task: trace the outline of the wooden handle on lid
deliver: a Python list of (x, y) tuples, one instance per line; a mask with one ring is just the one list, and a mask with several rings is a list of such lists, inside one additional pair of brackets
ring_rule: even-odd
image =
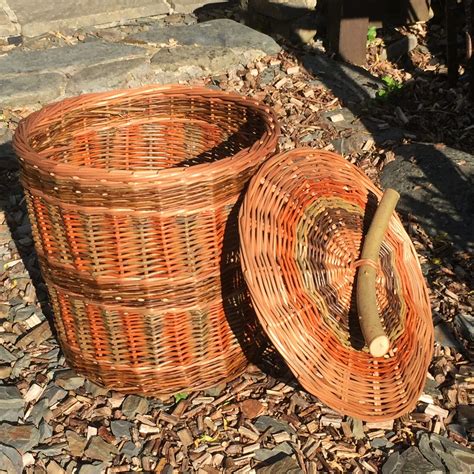
[[(369, 262), (377, 263), (382, 242), (390, 220), (400, 196), (394, 189), (387, 189), (383, 195), (372, 221), (364, 241), (361, 256), (362, 264), (359, 268), (356, 285), (356, 295), (357, 307), (361, 329), (366, 343), (369, 349), (370, 354), (375, 357), (383, 357), (388, 351), (390, 346), (390, 342), (385, 332), (377, 309), (376, 290), (376, 266)], [(370, 263), (363, 263), (365, 259)]]

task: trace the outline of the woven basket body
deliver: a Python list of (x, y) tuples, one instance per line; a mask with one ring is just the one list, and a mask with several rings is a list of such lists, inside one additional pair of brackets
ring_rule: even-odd
[(235, 205), (244, 187), (259, 165), (276, 149), (279, 130), (271, 111), (255, 102), (239, 96), (207, 89), (176, 86), (154, 86), (141, 89), (86, 95), (48, 106), (21, 122), (14, 138), (14, 145), (21, 162), (22, 175), (39, 261), (51, 297), (59, 339), (70, 365), (91, 379), (123, 392), (164, 394), (207, 387), (237, 375), (246, 365), (245, 353), (254, 349), (252, 313), (245, 312), (248, 305), (245, 283), (239, 276), (237, 218)]
[(424, 384), (427, 370), (432, 355), (433, 331), (429, 298), (414, 248), (396, 215), (392, 216), (380, 251), (376, 287), (378, 309), (391, 344), (390, 352), (386, 357), (375, 358), (370, 355), (362, 339), (355, 303), (355, 280), (363, 237), (381, 194), (374, 184), (358, 169), (336, 154), (301, 148), (269, 159), (251, 181), (240, 212), (240, 231), (244, 272), (258, 316), (265, 330), (302, 385), (328, 405), (341, 412), (363, 420), (392, 419), (414, 408)]

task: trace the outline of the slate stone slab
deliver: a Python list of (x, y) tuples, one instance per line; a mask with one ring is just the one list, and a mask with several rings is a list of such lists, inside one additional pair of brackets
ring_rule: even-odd
[(332, 90), (335, 95), (345, 103), (355, 105), (364, 103), (369, 99), (375, 98), (377, 91), (384, 87), (384, 83), (378, 78), (372, 75), (362, 68), (334, 60), (326, 55), (314, 52), (314, 54), (303, 56), (303, 65), (308, 71), (315, 75), (321, 84)]
[(1, 92), (0, 99), (0, 108), (5, 107), (19, 107), (23, 106), (49, 102), (60, 96), (64, 87), (65, 79), (62, 75), (54, 73), (40, 74), (32, 74), (8, 78), (3, 78), (0, 72), (0, 88)]
[(390, 187), (394, 188), (402, 195), (397, 208), (399, 212), (413, 215), (427, 232), (433, 236), (445, 233), (452, 244), (462, 250), (473, 251), (474, 244), (474, 156), (470, 154), (447, 147), (438, 148), (430, 144), (418, 143), (399, 147), (395, 151), (397, 159), (386, 166), (381, 174), (381, 183), (385, 188)]
[(0, 4), (0, 37), (6, 37), (13, 36), (18, 34), (18, 26), (12, 22), (9, 16), (3, 7)]
[(24, 411), (23, 411), (25, 402), (18, 388), (14, 386), (10, 386), (0, 385), (0, 422), (4, 421), (13, 422), (17, 422), (19, 418), (23, 418)]
[[(73, 75), (68, 82), (66, 89), (66, 95), (78, 95), (83, 93), (104, 91), (119, 88), (124, 88), (128, 86), (132, 86), (134, 78), (139, 78), (142, 82), (147, 73), (151, 76), (149, 72), (149, 66), (141, 59), (126, 59), (104, 65), (94, 65), (86, 68)], [(150, 82), (154, 82), (152, 76)], [(141, 83), (135, 84), (140, 85)]]
[(231, 68), (236, 67), (242, 63), (242, 55), (238, 54), (227, 48), (222, 48), (218, 50), (205, 46), (184, 46), (179, 48), (167, 49), (163, 49), (157, 52), (152, 59), (152, 65), (155, 68), (157, 81), (161, 83), (174, 82), (195, 78), (210, 74), (220, 74)]
[(265, 432), (268, 428), (270, 433), (277, 433), (283, 431), (291, 434), (295, 434), (295, 431), (287, 422), (278, 420), (266, 415), (262, 415), (255, 421), (254, 425), (257, 430), (261, 432)]
[[(79, 43), (75, 45), (37, 51), (30, 51), (22, 50), (14, 51), (4, 56), (0, 57), (0, 76), (23, 74), (35, 72), (52, 72), (73, 73), (94, 65), (115, 62), (119, 60), (126, 60), (136, 58), (144, 58), (147, 52), (142, 48), (136, 46), (110, 43), (103, 41), (91, 41), (89, 42)], [(103, 72), (107, 71), (104, 67)]]
[(17, 425), (6, 423), (0, 423), (0, 440), (5, 444), (13, 447), (23, 454), (29, 451), (39, 443), (40, 439), (40, 431), (33, 425), (29, 424), (21, 425)]
[(300, 474), (303, 472), (295, 460), (289, 456), (286, 456), (269, 465), (259, 468), (255, 471), (259, 474), (276, 474), (280, 473), (291, 474)]
[(0, 444), (0, 468), (3, 472), (7, 472), (9, 474), (21, 474), (23, 471), (23, 462), (21, 454), (14, 448), (10, 446), (4, 444)]
[(176, 41), (178, 45), (185, 46), (191, 46), (195, 45), (216, 48), (233, 48), (249, 50), (256, 50), (268, 55), (277, 54), (281, 49), (279, 45), (269, 36), (248, 27), (235, 21), (227, 19), (218, 19), (187, 26), (171, 26), (166, 28), (160, 27), (153, 28), (148, 31), (132, 35), (127, 39), (131, 41), (150, 44), (165, 45), (172, 40)]
[(168, 2), (176, 13), (192, 13), (197, 9), (205, 5), (215, 3), (221, 3), (221, 0), (208, 0), (204, 1), (188, 0), (168, 0)]
[(163, 0), (80, 0), (76, 0), (72, 9), (71, 2), (60, 0), (49, 0), (45, 2), (40, 2), (33, 0), (8, 0), (10, 7), (15, 13), (21, 26), (22, 34), (26, 36), (35, 36), (50, 31), (58, 31), (69, 29), (76, 29), (80, 27), (104, 24), (132, 19), (169, 13), (171, 7)]

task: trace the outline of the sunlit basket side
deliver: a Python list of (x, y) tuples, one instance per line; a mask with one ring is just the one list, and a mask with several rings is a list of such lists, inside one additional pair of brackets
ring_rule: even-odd
[(21, 179), (24, 187), (40, 265), (50, 293), (60, 342), (70, 364), (91, 379), (124, 392), (162, 394), (204, 388), (236, 376), (245, 368), (247, 357), (259, 343), (254, 337), (255, 315), (248, 310), (250, 302), (243, 278), (239, 277), (237, 212), (236, 205), (248, 181), (266, 158), (276, 151), (279, 128), (272, 110), (256, 101), (233, 94), (200, 87), (170, 86), (150, 86), (137, 89), (84, 95), (47, 106), (20, 122), (13, 143), (21, 162)]
[(390, 341), (390, 351), (386, 357), (372, 357), (364, 345), (359, 326), (355, 302), (355, 280), (363, 237), (367, 226), (381, 196), (381, 191), (356, 167), (334, 153), (307, 149), (297, 149), (274, 157), (267, 161), (252, 180), (240, 211), (239, 219), (242, 261), (244, 272), (260, 322), (302, 386), (335, 410), (359, 419), (376, 421), (395, 418), (413, 409), (424, 386), (428, 366), (432, 356), (433, 330), (429, 297), (414, 248), (398, 217), (392, 216), (380, 251), (376, 285), (377, 303), (383, 326)]

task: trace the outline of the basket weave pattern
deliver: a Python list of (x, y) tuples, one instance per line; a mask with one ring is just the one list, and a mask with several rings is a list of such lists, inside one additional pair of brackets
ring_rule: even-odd
[(244, 272), (259, 319), (274, 344), (304, 387), (334, 409), (362, 420), (394, 419), (415, 406), (424, 385), (433, 345), (433, 331), (429, 298), (414, 248), (397, 216), (392, 216), (381, 250), (378, 265), (376, 287), (377, 302), (383, 325), (391, 343), (391, 349), (387, 357), (373, 358), (364, 346), (355, 308), (355, 278), (368, 216), (374, 211), (382, 192), (360, 171), (337, 154), (301, 148), (268, 160), (251, 181), (240, 212), (241, 249)]
[(239, 277), (237, 218), (232, 211), (244, 187), (257, 168), (276, 149), (279, 128), (271, 111), (255, 101), (231, 94), (198, 87), (153, 86), (132, 90), (85, 95), (48, 106), (20, 123), (13, 142), (22, 164), (22, 177), (40, 265), (50, 293), (59, 339), (70, 364), (92, 379), (124, 392), (167, 393), (204, 388), (237, 375), (246, 365), (245, 351), (252, 351), (253, 313), (243, 311), (248, 307), (247, 292), (243, 279)]

